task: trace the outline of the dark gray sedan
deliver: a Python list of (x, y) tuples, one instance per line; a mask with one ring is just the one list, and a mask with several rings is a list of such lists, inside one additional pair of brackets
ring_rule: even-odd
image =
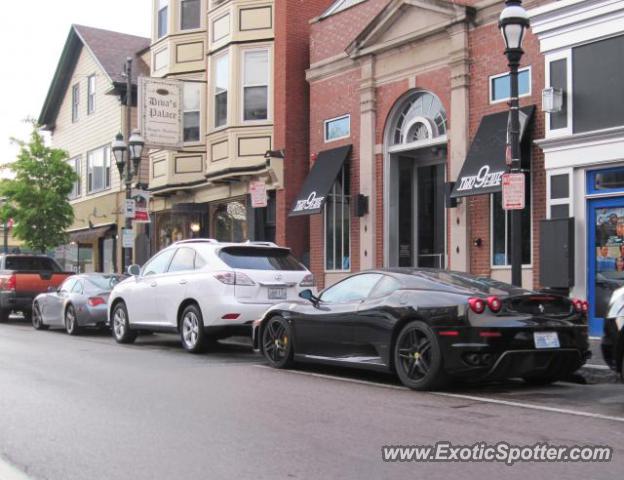
[(68, 334), (73, 335), (79, 334), (82, 328), (90, 326), (104, 328), (106, 324), (108, 298), (113, 287), (123, 279), (122, 275), (110, 274), (91, 273), (72, 276), (63, 282), (59, 288), (39, 295), (33, 300), (32, 326), (39, 331), (51, 327), (65, 328)]

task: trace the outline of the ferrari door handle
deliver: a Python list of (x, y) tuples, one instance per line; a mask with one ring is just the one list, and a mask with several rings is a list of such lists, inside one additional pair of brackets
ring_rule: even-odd
[(187, 280), (183, 279), (184, 280), (180, 280), (179, 283), (179, 284), (184, 285), (185, 285), (189, 282)]
[(152, 287), (156, 287), (157, 286), (157, 282), (153, 282), (149, 285)]

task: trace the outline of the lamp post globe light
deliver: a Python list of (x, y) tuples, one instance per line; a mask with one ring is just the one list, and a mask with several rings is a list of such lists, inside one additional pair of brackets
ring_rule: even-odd
[[(505, 6), (499, 18), (499, 26), (505, 45), (505, 53), (510, 71), (510, 116), (508, 136), (510, 145), (511, 158), (510, 173), (521, 173), (519, 104), (518, 97), (518, 68), (523, 54), (522, 43), (530, 24), (528, 14), (522, 6), (521, 0), (506, 0)], [(511, 249), (512, 285), (522, 287), (522, 210), (513, 209), (511, 213)]]
[[(133, 130), (132, 134), (127, 145), (122, 134), (118, 132), (112, 144), (112, 151), (120, 176), (126, 187), (126, 200), (132, 199), (132, 182), (134, 175), (138, 175), (141, 158), (144, 146), (144, 141), (138, 130)], [(124, 267), (122, 271), (132, 263), (132, 248), (124, 248)], [(128, 230), (132, 229), (132, 218), (125, 218), (125, 229)]]

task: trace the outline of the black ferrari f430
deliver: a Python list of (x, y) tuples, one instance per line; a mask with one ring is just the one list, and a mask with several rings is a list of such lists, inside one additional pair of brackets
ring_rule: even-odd
[(452, 271), (428, 269), (385, 269), (353, 274), (316, 296), (309, 289), (301, 292), (301, 301), (278, 304), (254, 324), (254, 347), (264, 355), (271, 366), (284, 369), (296, 362), (310, 362), (349, 366), (396, 373), (403, 384), (418, 391), (441, 388), (452, 379), (474, 380), (519, 377), (531, 383), (546, 384), (565, 377), (583, 365), (589, 356), (586, 302), (557, 295), (528, 291), (495, 280)]

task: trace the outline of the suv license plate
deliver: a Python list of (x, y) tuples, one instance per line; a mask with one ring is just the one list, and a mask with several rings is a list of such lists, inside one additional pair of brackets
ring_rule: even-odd
[(534, 332), (534, 341), (536, 349), (559, 348), (560, 344), (557, 332)]
[(268, 299), (271, 300), (283, 300), (287, 298), (287, 291), (285, 287), (269, 287), (268, 290)]

